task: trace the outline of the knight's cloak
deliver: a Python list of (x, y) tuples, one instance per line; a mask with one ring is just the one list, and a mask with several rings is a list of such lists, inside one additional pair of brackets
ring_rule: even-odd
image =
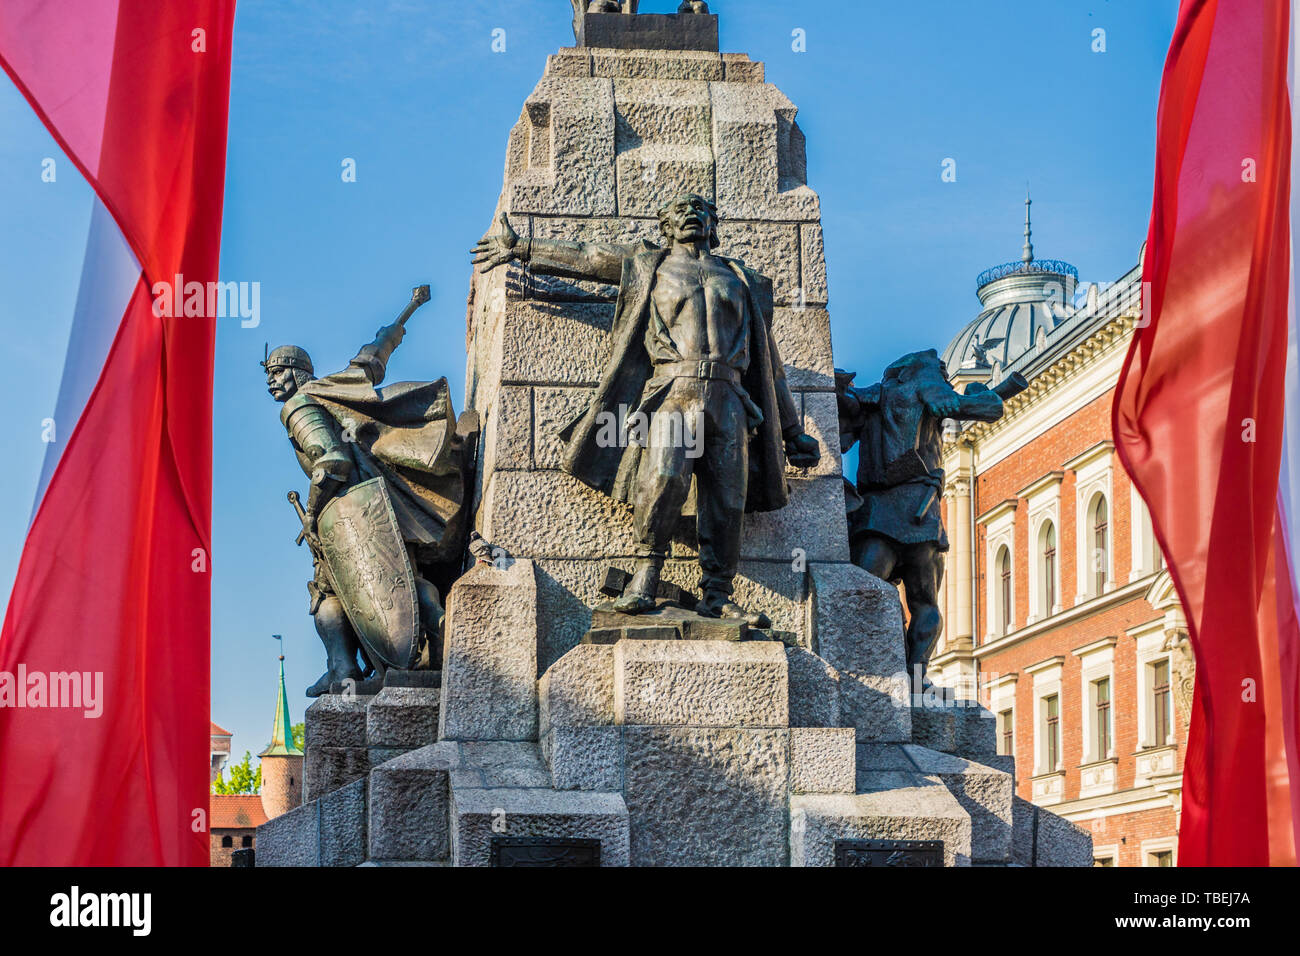
[(338, 424), (343, 445), (355, 463), (354, 484), (378, 476), (385, 477), (404, 540), (416, 546), (423, 561), (441, 561), (459, 556), (468, 519), (468, 450), (457, 437), (456, 418), (446, 377), (432, 382), (402, 382), (380, 387), (372, 382), (373, 369), (362, 361), (354, 361), (347, 369), (303, 384), (295, 396), (323, 407)]

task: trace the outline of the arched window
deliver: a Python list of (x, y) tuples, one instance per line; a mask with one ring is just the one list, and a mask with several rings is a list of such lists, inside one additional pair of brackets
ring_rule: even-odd
[(252, 836), (246, 835), (241, 838), (241, 848), (251, 848), (253, 845), (253, 840)]
[(1046, 617), (1052, 614), (1057, 602), (1056, 593), (1057, 566), (1056, 534), (1052, 521), (1045, 521), (1040, 532), (1040, 573), (1041, 615)]
[(222, 837), (221, 846), (224, 848), (229, 848), (233, 847), (233, 837), (229, 835)]
[(1092, 519), (1091, 526), (1092, 549), (1091, 553), (1092, 595), (1099, 595), (1104, 592), (1109, 570), (1109, 542), (1108, 505), (1104, 495), (1098, 494), (1094, 499), (1090, 510)]
[(1013, 610), (1012, 597), (1012, 580), (1011, 559), (1009, 549), (1004, 545), (998, 551), (996, 565), (999, 576), (998, 607), (997, 606), (999, 634), (1005, 635), (1011, 631)]

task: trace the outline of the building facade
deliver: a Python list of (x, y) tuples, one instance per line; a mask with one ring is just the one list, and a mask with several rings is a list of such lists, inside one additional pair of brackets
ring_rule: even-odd
[(1107, 288), (1079, 288), (1073, 265), (1033, 258), (1027, 201), (1023, 258), (983, 273), (976, 283), (983, 310), (949, 345), (943, 357), (953, 381), (995, 384), (1014, 371), (1029, 381), (1027, 390), (1008, 401), (1001, 421), (950, 426), (945, 436), (945, 518), (951, 544), (944, 579), (945, 633), (931, 665), (935, 682), (978, 694), (997, 722), (999, 752), (1016, 756), (1016, 793), (1092, 831), (1097, 865), (1155, 866), (1176, 864), (1182, 766), (1194, 673), (1185, 620), (1153, 535), (1149, 514), (1115, 454), (1110, 405), (1132, 334), (1141, 317), (1141, 263)]

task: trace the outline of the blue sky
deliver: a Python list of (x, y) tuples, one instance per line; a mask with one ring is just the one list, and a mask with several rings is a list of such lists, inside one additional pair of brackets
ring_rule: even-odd
[[(552, 51), (572, 43), (571, 8), (564, 0), (390, 0), (386, 2), (243, 2), (236, 19), (221, 279), (261, 283), (261, 325), (250, 329), (229, 318), (219, 327), (215, 379), (212, 718), (235, 733), (234, 750), (256, 752), (268, 741), (274, 709), (276, 633), (283, 634), (293, 719), (306, 707), (301, 692), (323, 669), (323, 654), (305, 609), (309, 557), (292, 545), (296, 527), (284, 492), (304, 485), (257, 366), (265, 342), (303, 344), (322, 373), (341, 366), (401, 309), (413, 284), (431, 283), (433, 300), (418, 313), (388, 370), (390, 381), (447, 377), (462, 408), (468, 248), (488, 227), (501, 185), (506, 137)], [(1074, 262), (1083, 281), (1113, 282), (1135, 263), (1150, 209), (1155, 114), (1161, 69), (1176, 15), (1176, 0), (930, 0), (926, 3), (717, 1), (722, 49), (766, 62), (767, 78), (795, 102), (808, 147), (808, 183), (821, 194), (836, 364), (869, 379), (904, 351), (943, 346), (978, 310), (974, 280), (982, 269), (1020, 256), (1025, 182), (1033, 189), (1035, 253)], [(41, 161), (62, 154), (6, 77), (0, 79), (0, 333), (9, 356), (0, 389), (10, 433), (0, 481), (0, 601), (7, 602), (44, 454), (40, 421), (53, 413), (92, 206), (89, 190), (70, 164), (60, 160), (56, 183), (41, 182)], [(677, 0), (643, 0), (642, 12), (671, 12)], [(356, 160), (357, 182), (341, 181), (343, 159)], [(956, 182), (940, 181), (946, 158), (956, 160)], [(505, 52), (492, 52), (492, 31), (505, 29)], [(806, 34), (806, 53), (791, 49), (795, 29)], [(1105, 30), (1105, 52), (1093, 52), (1096, 29)]]

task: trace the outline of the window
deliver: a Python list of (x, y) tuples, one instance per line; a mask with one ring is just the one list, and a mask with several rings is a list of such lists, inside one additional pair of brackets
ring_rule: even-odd
[(1148, 854), (1148, 866), (1157, 867), (1174, 867), (1172, 850), (1160, 850)]
[(1060, 728), (1059, 695), (1053, 694), (1043, 699), (1045, 722), (1045, 742), (1046, 770), (1050, 772), (1058, 769), (1061, 763), (1060, 754)]
[(253, 839), (250, 835), (246, 835), (241, 838), (241, 847), (246, 848), (251, 848), (253, 845)]
[(999, 633), (1003, 635), (1008, 634), (1011, 630), (1013, 600), (1012, 593), (1012, 581), (1011, 558), (1009, 549), (1004, 546), (998, 551), (997, 565), (1000, 578), (999, 604), (998, 608), (999, 624)]
[(1112, 719), (1110, 685), (1110, 678), (1104, 678), (1093, 682), (1094, 728), (1095, 757), (1099, 760), (1107, 758), (1112, 748)]
[(1010, 708), (1000, 712), (998, 716), (999, 731), (997, 752), (1001, 755), (1014, 755), (1014, 723), (1013, 712)]
[(1108, 507), (1104, 495), (1097, 495), (1092, 510), (1093, 523), (1092, 528), (1092, 595), (1099, 595), (1104, 592), (1109, 568)]
[(1094, 867), (1109, 868), (1113, 868), (1115, 865), (1115, 861), (1113, 856), (1101, 856), (1094, 859)]
[(1152, 666), (1152, 693), (1153, 745), (1158, 747), (1167, 744), (1171, 731), (1171, 706), (1169, 661), (1166, 659), (1155, 662)]
[(1056, 535), (1054, 525), (1049, 521), (1044, 523), (1040, 536), (1041, 546), (1040, 572), (1042, 597), (1041, 608), (1043, 616), (1051, 616), (1057, 603), (1056, 594), (1057, 566)]
[(233, 847), (233, 840), (232, 836), (227, 835), (222, 837), (221, 846), (224, 848), (229, 848)]

